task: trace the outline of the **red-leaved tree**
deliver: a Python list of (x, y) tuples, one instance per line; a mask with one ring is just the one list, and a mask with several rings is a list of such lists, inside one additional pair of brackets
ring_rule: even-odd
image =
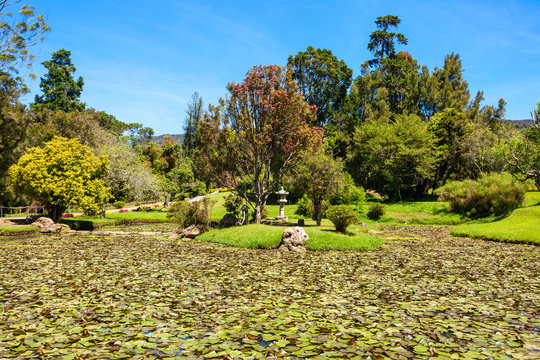
[[(210, 106), (204, 120), (200, 122), (196, 137), (196, 163), (201, 172), (218, 179), (226, 174), (231, 177), (238, 193), (248, 201), (255, 211), (256, 224), (261, 222), (261, 211), (264, 207), (270, 192), (276, 190), (284, 173), (296, 163), (301, 152), (319, 149), (322, 143), (322, 130), (308, 124), (316, 119), (316, 108), (308, 105), (305, 101), (292, 77), (292, 70), (279, 66), (254, 66), (248, 73), (243, 82), (228, 84), (229, 97), (220, 100), (220, 106)], [(248, 197), (248, 192), (253, 192), (253, 197)]]

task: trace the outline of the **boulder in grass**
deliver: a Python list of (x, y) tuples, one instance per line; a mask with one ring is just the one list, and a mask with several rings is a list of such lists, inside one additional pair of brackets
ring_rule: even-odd
[(192, 225), (182, 230), (182, 234), (184, 237), (192, 239), (201, 234), (202, 234), (202, 230), (198, 227), (196, 225)]
[(278, 250), (283, 251), (287, 251), (302, 252), (306, 250), (305, 243), (310, 238), (302, 227), (290, 227), (285, 229), (283, 233), (281, 242), (279, 246)]

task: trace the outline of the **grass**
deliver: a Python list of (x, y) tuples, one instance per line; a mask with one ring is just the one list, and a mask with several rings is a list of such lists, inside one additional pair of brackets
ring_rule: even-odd
[(499, 220), (490, 222), (480, 222), (461, 225), (451, 230), (452, 235), (507, 242), (514, 242), (531, 243), (540, 245), (540, 192), (528, 192), (523, 206), (515, 210), (509, 215)]
[[(210, 214), (210, 219), (215, 221), (219, 221), (227, 212), (224, 206), (225, 198), (232, 192), (222, 192), (214, 194), (207, 197), (211, 200), (216, 202), (215, 203)], [(279, 205), (271, 204), (267, 204), (266, 208), (268, 211), (268, 217), (275, 217), (279, 215)], [(299, 217), (293, 213), (295, 212), (297, 206), (295, 205), (285, 205), (285, 215), (289, 216), (289, 219), (298, 219)], [(250, 215), (252, 211), (253, 211), (250, 206)]]
[[(450, 213), (446, 211), (448, 205), (444, 202), (430, 201), (403, 201), (405, 202), (383, 203), (385, 214), (378, 222), (388, 224), (411, 224), (434, 225), (451, 225), (463, 223), (467, 219), (458, 214)], [(370, 203), (367, 203), (364, 207), (364, 215), (368, 211)]]
[[(279, 244), (284, 230), (286, 226), (270, 225), (259, 225), (254, 224), (246, 226), (212, 230), (198, 237), (197, 240), (219, 243), (242, 248), (259, 249), (267, 249), (276, 248)], [(306, 245), (307, 249), (312, 250), (361, 250), (359, 251), (372, 250), (380, 247), (385, 243), (378, 237), (361, 232), (350, 231), (346, 234), (338, 233), (328, 226), (307, 226), (305, 229), (310, 238)]]
[(37, 233), (38, 229), (36, 226), (28, 225), (0, 225), (0, 235), (16, 235), (22, 233)]

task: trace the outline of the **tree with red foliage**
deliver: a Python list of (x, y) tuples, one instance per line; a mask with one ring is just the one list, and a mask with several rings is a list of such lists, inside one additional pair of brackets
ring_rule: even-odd
[[(200, 123), (196, 137), (197, 159), (196, 164), (207, 169), (207, 174), (219, 179), (224, 174), (230, 174), (238, 194), (248, 201), (254, 210), (256, 223), (260, 223), (262, 210), (271, 191), (276, 190), (284, 173), (296, 163), (301, 152), (320, 148), (322, 144), (322, 130), (308, 124), (316, 120), (316, 109), (307, 104), (299, 92), (298, 87), (292, 76), (292, 69), (273, 65), (269, 66), (256, 66), (249, 70), (243, 82), (228, 84), (229, 97), (220, 100), (220, 106), (210, 106), (204, 120)], [(248, 190), (253, 192), (253, 199), (248, 198)]]

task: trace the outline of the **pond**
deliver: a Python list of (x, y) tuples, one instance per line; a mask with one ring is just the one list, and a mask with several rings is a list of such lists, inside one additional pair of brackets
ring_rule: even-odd
[(382, 249), (365, 252), (311, 251), (301, 254), (281, 253), (275, 250), (247, 250), (196, 241), (172, 241), (163, 236), (94, 236), (46, 237), (0, 241), (0, 358), (62, 357), (68, 359), (83, 356), (100, 358), (185, 357), (199, 358), (240, 357), (265, 358), (277, 356), (328, 358), (384, 358), (401, 359), (429, 356), (496, 359), (535, 357), (540, 349), (539, 287), (540, 247), (499, 243), (450, 237), (446, 227), (411, 226), (385, 228), (386, 245)]

